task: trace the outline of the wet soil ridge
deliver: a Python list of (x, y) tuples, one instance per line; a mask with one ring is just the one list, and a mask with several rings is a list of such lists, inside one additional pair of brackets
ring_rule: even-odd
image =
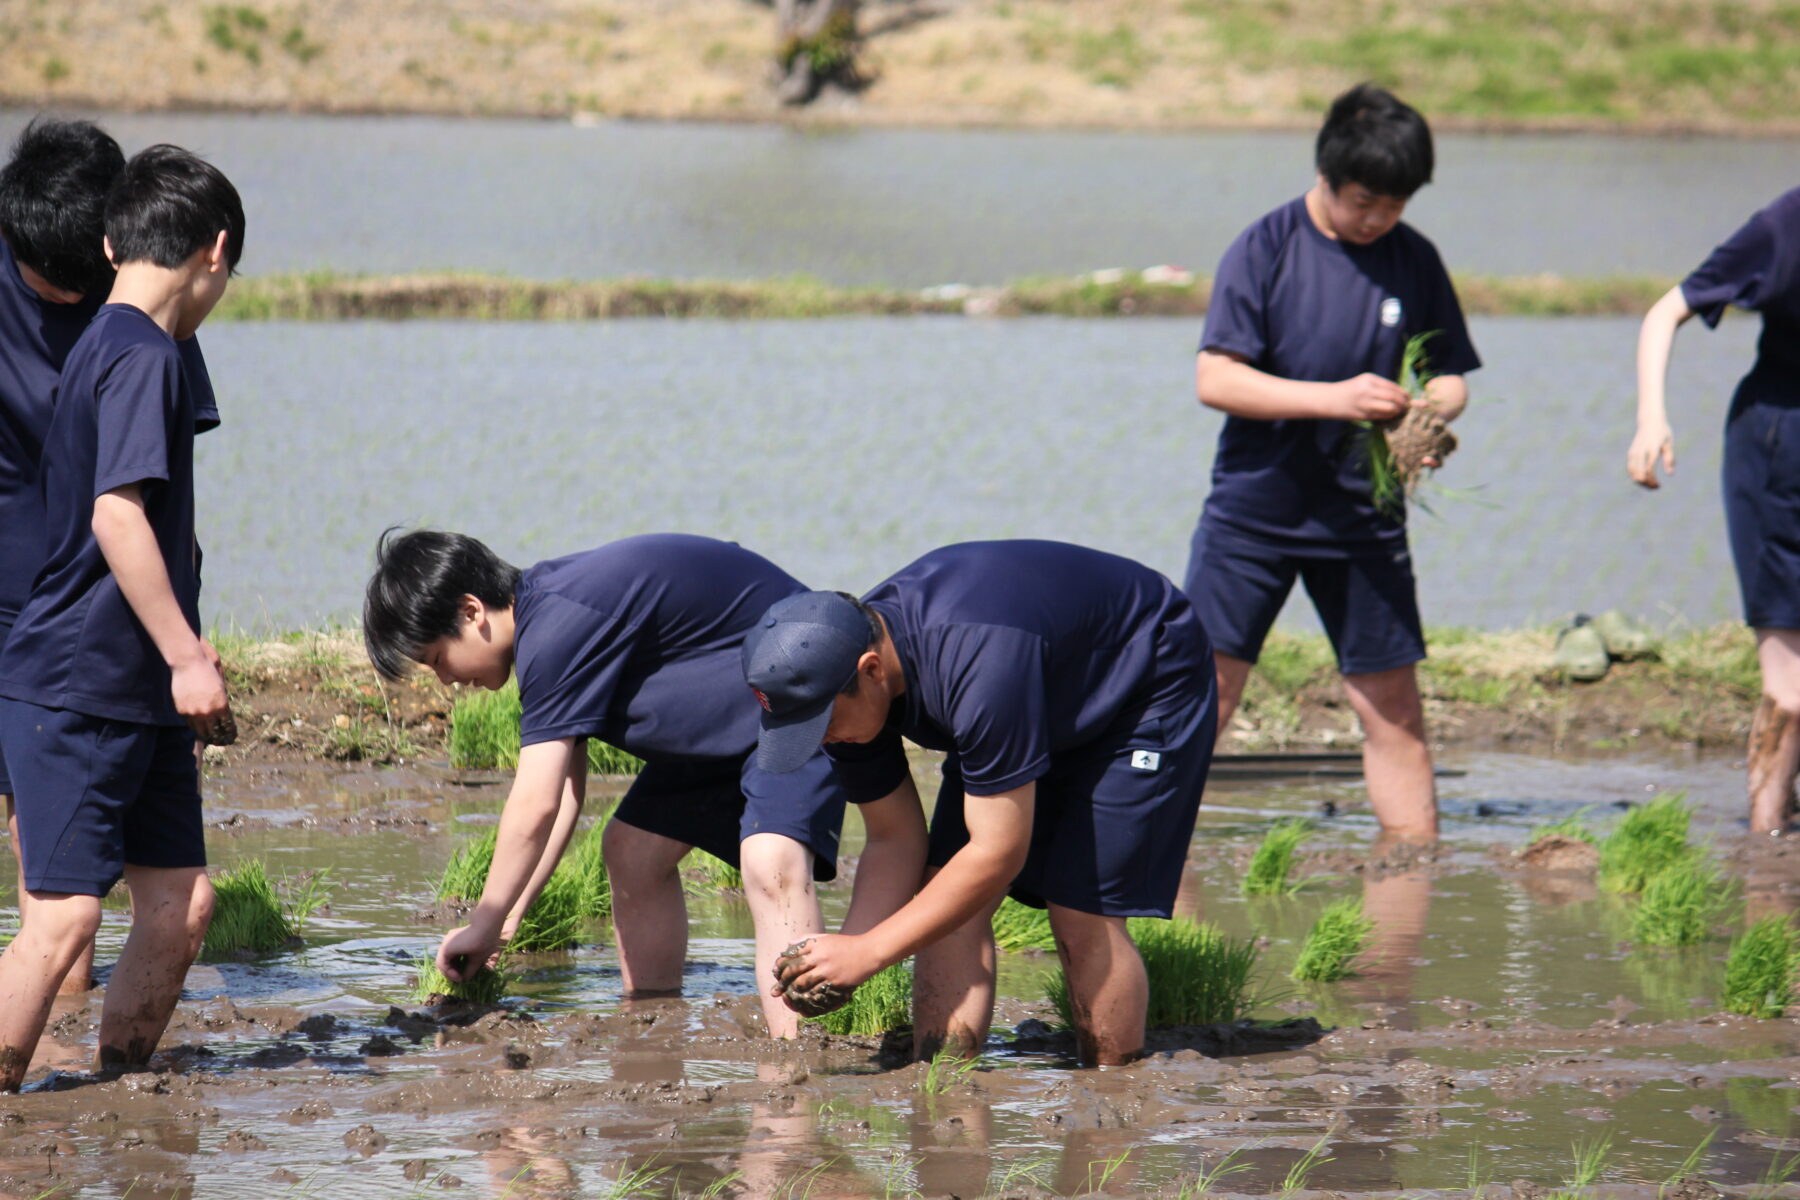
[[(1140, 270), (1102, 269), (1077, 277), (1024, 279), (991, 288), (952, 283), (917, 290), (841, 287), (806, 278), (733, 281), (627, 279), (608, 281), (537, 281), (499, 276), (458, 274), (361, 277), (325, 273), (255, 276), (240, 280), (225, 297), (215, 317), (239, 320), (330, 320), (436, 318), (491, 320), (593, 320), (641, 317), (682, 318), (796, 319), (852, 315), (1068, 316), (1073, 317), (1204, 316), (1212, 282), (1180, 267), (1160, 266)], [(1641, 315), (1674, 281), (1650, 277), (1579, 279), (1547, 274), (1515, 277), (1458, 276), (1457, 285), (1464, 309), (1472, 314), (1558, 316)]]
[(159, 0), (17, 0), (0, 11), (0, 98), (24, 105), (761, 120), (791, 119), (870, 124), (1142, 127), (1314, 126), (1322, 99), (1368, 77), (1397, 88), (1444, 127), (1800, 130), (1789, 100), (1800, 83), (1800, 18), (1792, 5), (1738, 0), (1579, 0), (1557, 5), (1535, 0), (1430, 0), (1398, 6), (1366, 0), (1139, 0), (1123, 8), (1113, 0), (926, 0), (861, 6), (855, 92), (836, 89), (795, 116), (772, 77), (779, 46), (774, 7), (740, 0), (533, 0), (501, 6), (484, 0), (396, 3), (385, 0), (252, 0), (177, 5)]

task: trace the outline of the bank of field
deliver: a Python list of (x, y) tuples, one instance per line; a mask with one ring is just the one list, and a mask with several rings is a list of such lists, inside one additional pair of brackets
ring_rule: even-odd
[[(314, 273), (246, 277), (228, 290), (215, 320), (328, 320), (438, 318), (489, 320), (588, 320), (649, 317), (682, 318), (798, 319), (850, 315), (955, 315), (1000, 317), (1054, 315), (1073, 317), (1202, 316), (1211, 295), (1211, 280), (1171, 268), (1145, 271), (1103, 270), (1082, 276), (1024, 279), (998, 287), (941, 286), (918, 290), (836, 286), (805, 277), (742, 281), (626, 279), (607, 281), (537, 281), (501, 276), (454, 274), (380, 277)], [(1456, 278), (1465, 311), (1475, 315), (1589, 316), (1642, 314), (1674, 281), (1652, 277), (1574, 279), (1553, 275), (1506, 277), (1470, 275)]]
[[(1723, 625), (1665, 635), (1654, 659), (1615, 664), (1602, 682), (1569, 684), (1551, 666), (1555, 632), (1550, 628), (1496, 633), (1447, 628), (1430, 631), (1431, 656), (1420, 669), (1434, 743), (1467, 746), (1505, 746), (1546, 750), (1682, 746), (1740, 749), (1759, 688), (1753, 640), (1742, 626)], [(454, 758), (450, 735), (458, 694), (422, 671), (397, 684), (382, 682), (369, 666), (354, 631), (296, 632), (272, 639), (216, 634), (243, 735), (235, 748), (207, 752), (226, 761), (318, 758), (378, 762)], [(1360, 737), (1323, 636), (1279, 633), (1272, 635), (1221, 748), (1229, 752), (1341, 747), (1355, 744)]]
[[(1313, 125), (1326, 98), (1365, 77), (1396, 87), (1444, 125), (1661, 129), (1793, 130), (1800, 127), (1790, 100), (1800, 83), (1800, 7), (1774, 0), (1064, 0), (905, 0), (864, 5), (862, 57), (871, 85), (852, 101), (817, 105), (817, 118), (848, 123), (1163, 127)], [(0, 100), (21, 105), (236, 109), (732, 119), (783, 118), (767, 81), (775, 25), (770, 7), (747, 0), (533, 0), (503, 5), (481, 0), (396, 5), (382, 0), (244, 0), (226, 4), (133, 0), (16, 0), (0, 9)]]

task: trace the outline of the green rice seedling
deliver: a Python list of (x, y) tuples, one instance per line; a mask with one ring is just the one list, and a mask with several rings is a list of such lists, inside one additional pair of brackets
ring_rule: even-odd
[(485, 967), (468, 980), (460, 983), (453, 982), (438, 969), (434, 954), (419, 955), (414, 961), (416, 980), (412, 998), (415, 1003), (428, 1003), (434, 996), (476, 1005), (495, 1006), (501, 1003), (514, 980), (506, 970)]
[[(544, 888), (525, 913), (507, 947), (517, 953), (554, 952), (575, 945), (584, 922), (610, 913), (612, 897), (602, 855), (603, 814), (599, 821), (573, 839)], [(476, 901), (481, 896), (494, 854), (498, 830), (496, 826), (466, 841), (453, 854), (438, 882), (437, 897), (441, 900)]]
[(981, 1060), (979, 1056), (964, 1058), (951, 1047), (947, 1046), (938, 1051), (929, 1062), (920, 1082), (920, 1090), (930, 1097), (940, 1096), (965, 1080)]
[(1788, 1183), (1800, 1168), (1800, 1152), (1783, 1157), (1778, 1151), (1771, 1159), (1755, 1188), (1750, 1194), (1756, 1200), (1773, 1200), (1781, 1188)]
[(1266, 833), (1253, 855), (1241, 885), (1241, 893), (1247, 896), (1289, 894), (1299, 887), (1289, 879), (1297, 849), (1311, 830), (1310, 822), (1301, 819), (1277, 821)]
[(1732, 941), (1726, 963), (1723, 988), (1723, 1005), (1730, 1012), (1766, 1019), (1780, 1017), (1790, 1003), (1800, 964), (1795, 931), (1785, 915), (1773, 915), (1757, 921)]
[(1717, 1128), (1707, 1130), (1706, 1134), (1675, 1169), (1659, 1186), (1658, 1194), (1659, 1200), (1669, 1189), (1677, 1186), (1687, 1179), (1695, 1178), (1706, 1153), (1718, 1132)]
[(1375, 928), (1375, 922), (1364, 914), (1361, 897), (1352, 897), (1335, 902), (1325, 908), (1306, 936), (1291, 975), (1294, 980), (1306, 982), (1335, 982), (1352, 974), (1351, 964), (1366, 948)]
[(329, 867), (301, 872), (298, 876), (282, 876), (281, 890), (287, 898), (284, 903), (290, 922), (297, 936), (303, 934), (306, 921), (313, 914), (328, 905), (333, 884)]
[[(1255, 989), (1254, 978), (1259, 952), (1254, 939), (1232, 939), (1211, 923), (1198, 924), (1183, 919), (1131, 918), (1126, 925), (1145, 964), (1149, 988), (1147, 1027), (1212, 1024), (1233, 1021), (1243, 1017), (1265, 1000)], [(1065, 970), (1059, 968), (1045, 983), (1045, 996), (1056, 1010), (1064, 1027), (1074, 1027), (1074, 1014)]]
[(995, 943), (1001, 950), (1054, 950), (1055, 944), (1047, 910), (1027, 906), (1008, 895), (995, 913), (992, 924)]
[(1574, 1161), (1572, 1173), (1559, 1190), (1545, 1200), (1577, 1200), (1582, 1189), (1589, 1187), (1600, 1179), (1604, 1172), (1612, 1144), (1612, 1134), (1606, 1133), (1591, 1139), (1578, 1140), (1571, 1145)]
[[(451, 763), (455, 768), (516, 769), (520, 745), (519, 725), (521, 705), (515, 680), (499, 690), (469, 689), (459, 692), (452, 709), (448, 747)], [(641, 768), (642, 760), (596, 739), (586, 739), (589, 771), (601, 774), (636, 774)]]
[(1215, 1191), (1222, 1179), (1251, 1170), (1253, 1165), (1239, 1160), (1241, 1150), (1234, 1150), (1222, 1157), (1210, 1167), (1203, 1165), (1194, 1178), (1180, 1185), (1176, 1193), (1176, 1200), (1201, 1200)]
[(201, 956), (205, 960), (216, 961), (244, 953), (261, 954), (284, 948), (296, 936), (287, 914), (277, 897), (260, 860), (251, 859), (212, 878), (215, 910), (204, 939)]
[(909, 960), (886, 967), (857, 988), (848, 1004), (833, 1012), (807, 1020), (828, 1032), (839, 1036), (875, 1036), (909, 1025), (912, 999), (912, 964)]
[(1652, 877), (1644, 888), (1642, 897), (1633, 913), (1633, 938), (1639, 943), (1658, 946), (1687, 946), (1706, 940), (1728, 901), (1729, 890), (1718, 869), (1696, 863), (1690, 866), (1672, 868)]
[(472, 901), (479, 899), (489, 871), (497, 842), (498, 827), (494, 826), (466, 841), (453, 852), (440, 877), (436, 893), (437, 899)]
[(508, 951), (514, 953), (544, 953), (564, 950), (576, 944), (582, 926), (586, 919), (583, 880), (569, 870), (566, 862), (558, 865), (540, 893), (521, 917), (517, 928), (507, 943)]
[(584, 918), (591, 919), (609, 916), (612, 910), (612, 891), (603, 856), (603, 840), (604, 828), (612, 810), (610, 806), (599, 814), (588, 830), (575, 838), (565, 853), (559, 872), (567, 872), (580, 882), (581, 912)]
[(703, 850), (698, 850), (694, 862), (698, 877), (690, 880), (688, 890), (698, 894), (707, 895), (725, 892), (742, 892), (744, 888), (744, 879), (740, 868), (732, 865)]
[(1629, 811), (1614, 830), (1599, 843), (1599, 882), (1604, 889), (1624, 893), (1642, 893), (1652, 878), (1672, 867), (1688, 863), (1696, 853), (1687, 840), (1692, 811), (1686, 800), (1686, 792), (1662, 792), (1645, 804)]
[(1279, 1196), (1284, 1200), (1305, 1188), (1309, 1177), (1316, 1168), (1334, 1160), (1324, 1154), (1328, 1141), (1328, 1137), (1321, 1137), (1303, 1156), (1292, 1165), (1284, 1178)]
[(1592, 806), (1587, 806), (1555, 822), (1534, 826), (1529, 834), (1528, 845), (1547, 837), (1562, 837), (1597, 844), (1600, 839), (1597, 833), (1586, 823), (1585, 819)]
[[(1362, 456), (1371, 486), (1371, 498), (1377, 510), (1394, 517), (1403, 512), (1409, 481), (1402, 476), (1382, 427), (1374, 422), (1362, 421), (1357, 423), (1361, 430)], [(1424, 344), (1441, 331), (1433, 330), (1414, 335), (1405, 345), (1398, 382), (1415, 401), (1424, 399), (1426, 385), (1432, 377)]]
[(1083, 1192), (1096, 1194), (1104, 1192), (1112, 1177), (1121, 1170), (1130, 1157), (1132, 1149), (1128, 1148), (1114, 1157), (1088, 1163), (1087, 1168), (1087, 1182)]

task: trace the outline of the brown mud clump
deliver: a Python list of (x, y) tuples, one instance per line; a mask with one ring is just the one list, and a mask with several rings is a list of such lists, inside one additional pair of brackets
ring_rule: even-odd
[(1598, 851), (1595, 845), (1585, 840), (1557, 835), (1548, 835), (1538, 839), (1518, 854), (1519, 863), (1534, 870), (1576, 873), (1592, 873), (1597, 869)]
[(775, 980), (783, 986), (782, 999), (790, 1009), (806, 1017), (818, 1017), (837, 1010), (850, 1003), (855, 991), (854, 987), (845, 988), (825, 981), (805, 989), (793, 986), (786, 977), (791, 973), (797, 977), (801, 970), (808, 940), (803, 939), (786, 947), (778, 957), (774, 965)]
[(1394, 470), (1401, 485), (1409, 489), (1430, 469), (1441, 465), (1458, 446), (1458, 440), (1434, 407), (1427, 405), (1412, 406), (1400, 417), (1381, 425), (1389, 450)]

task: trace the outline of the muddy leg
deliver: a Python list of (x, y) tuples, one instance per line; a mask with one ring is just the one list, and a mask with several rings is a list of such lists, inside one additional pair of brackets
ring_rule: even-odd
[[(93, 977), (94, 945), (91, 939), (60, 984), (58, 994), (80, 994), (92, 989), (94, 982)], [(20, 845), (14, 802), (12, 795), (0, 795), (5, 804), (10, 834), (18, 866), (16, 887), (22, 922), (26, 908), (31, 904), (31, 898), (25, 884), (22, 856), (18, 852)]]
[(1068, 980), (1080, 1056), (1085, 1065), (1111, 1066), (1131, 1062), (1141, 1055), (1144, 1043), (1149, 984), (1143, 963), (1127, 931), (1125, 918), (1099, 916), (1050, 904), (1049, 913), (1059, 955)]
[(1216, 742), (1222, 742), (1229, 728), (1230, 721), (1240, 703), (1252, 666), (1251, 662), (1215, 651), (1214, 655), (1218, 692), (1218, 708)]
[[(996, 953), (992, 931), (993, 914), (1004, 896), (949, 934), (916, 953), (913, 1003), (915, 1060), (932, 1059), (942, 1049), (961, 1057), (974, 1058), (983, 1048), (991, 1022), (995, 991)], [(937, 868), (927, 868), (925, 883), (935, 876)]]
[(27, 1071), (59, 987), (84, 947), (90, 945), (100, 920), (100, 905), (97, 897), (40, 891), (31, 896), (29, 906), (22, 911), (20, 931), (0, 957), (0, 1091), (17, 1091)]
[(179, 999), (188, 969), (197, 956), (213, 912), (213, 891), (204, 868), (156, 868), (126, 865), (126, 878), (133, 895), (133, 917), (130, 933), (106, 988), (100, 1024), (97, 1068), (147, 1065)]
[(1773, 834), (1785, 831), (1794, 813), (1794, 781), (1800, 766), (1800, 630), (1756, 629), (1763, 695), (1754, 716), (1748, 749), (1747, 778), (1751, 833)]
[(678, 864), (692, 846), (632, 826), (616, 818), (608, 822), (603, 837), (603, 854), (613, 891), (614, 935), (618, 946), (624, 997), (630, 999), (680, 995), (687, 943), (687, 914)]
[(812, 851), (794, 840), (781, 834), (764, 833), (752, 835), (740, 844), (740, 857), (746, 896), (754, 922), (756, 938), (756, 976), (762, 1005), (771, 1038), (791, 1038), (798, 1035), (801, 1018), (780, 999), (768, 994), (776, 958), (787, 945), (825, 929), (818, 897), (812, 881)]
[(1344, 684), (1365, 733), (1364, 770), (1372, 809), (1385, 833), (1410, 841), (1432, 841), (1438, 836), (1435, 785), (1415, 667), (1407, 666), (1386, 671), (1344, 676)]

